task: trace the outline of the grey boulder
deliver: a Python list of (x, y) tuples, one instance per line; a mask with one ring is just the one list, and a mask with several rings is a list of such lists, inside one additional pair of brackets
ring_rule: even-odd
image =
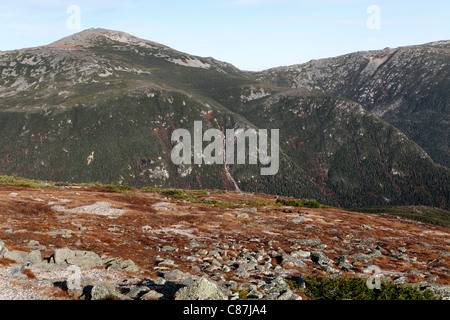
[(175, 298), (177, 300), (227, 300), (227, 299), (218, 286), (213, 282), (204, 278), (195, 281), (191, 284), (178, 290), (176, 293)]

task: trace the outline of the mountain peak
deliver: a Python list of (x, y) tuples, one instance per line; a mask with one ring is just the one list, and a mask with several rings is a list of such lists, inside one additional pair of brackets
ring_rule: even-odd
[(108, 40), (117, 42), (121, 42), (127, 44), (132, 44), (151, 47), (158, 46), (156, 47), (161, 47), (162, 45), (146, 40), (139, 38), (124, 32), (100, 28), (90, 28), (66, 37), (59, 40), (48, 45), (50, 47), (71, 47), (78, 48), (82, 47), (87, 48), (96, 46), (103, 40)]
[(115, 46), (122, 44), (125, 46), (129, 45), (134, 46), (133, 50), (150, 49), (145, 53), (140, 52), (143, 55), (153, 55), (173, 63), (189, 67), (208, 69), (212, 66), (219, 71), (229, 73), (241, 72), (231, 64), (211, 58), (204, 58), (191, 55), (174, 49), (159, 43), (143, 39), (121, 31), (112, 30), (101, 28), (90, 28), (61, 39), (46, 46), (48, 48), (63, 48), (79, 50), (108, 45)]

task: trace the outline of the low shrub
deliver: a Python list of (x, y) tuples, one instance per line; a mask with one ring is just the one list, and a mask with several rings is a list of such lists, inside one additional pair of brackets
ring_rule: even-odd
[(307, 276), (303, 278), (304, 283), (301, 285), (297, 282), (293, 280), (285, 280), (292, 289), (299, 291), (311, 299), (316, 300), (439, 300), (440, 298), (435, 295), (429, 290), (421, 291), (417, 288), (411, 285), (401, 284), (395, 284), (389, 281), (381, 280), (380, 289), (369, 289), (366, 283), (367, 279), (358, 277), (338, 277), (334, 278), (322, 276)]

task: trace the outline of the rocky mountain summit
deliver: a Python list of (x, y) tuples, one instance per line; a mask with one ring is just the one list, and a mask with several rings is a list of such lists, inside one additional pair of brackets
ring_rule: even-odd
[[(0, 174), (17, 174), (28, 178), (76, 183), (96, 181), (140, 187), (150, 186), (167, 188), (240, 190), (295, 197), (316, 199), (322, 203), (345, 208), (379, 205), (423, 205), (448, 209), (450, 172), (444, 160), (448, 157), (448, 42), (413, 47), (352, 54), (332, 59), (312, 61), (308, 64), (268, 70), (260, 73), (241, 71), (228, 63), (180, 52), (171, 48), (118, 31), (102, 29), (89, 29), (44, 46), (0, 53)], [(194, 121), (202, 121), (203, 129), (280, 130), (280, 171), (274, 176), (259, 175), (262, 164), (176, 165), (171, 161), (172, 142), (171, 135), (174, 130), (182, 128), (192, 132)]]
[(320, 206), (303, 207), (295, 206), (286, 199), (264, 194), (214, 190), (185, 191), (181, 190), (141, 190), (82, 185), (59, 185), (40, 188), (25, 186), (0, 186), (0, 295), (1, 299), (90, 299), (153, 300), (168, 299), (195, 300), (248, 299), (291, 300), (310, 299), (305, 290), (309, 288), (308, 277), (316, 276), (333, 278), (366, 279), (375, 271), (383, 280), (396, 285), (410, 285), (422, 292), (427, 289), (440, 298), (450, 299), (449, 257), (450, 234), (447, 228), (389, 215), (372, 215)]

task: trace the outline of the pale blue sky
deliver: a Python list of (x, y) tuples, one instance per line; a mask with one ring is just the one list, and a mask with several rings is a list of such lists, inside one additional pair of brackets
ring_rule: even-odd
[[(450, 0), (373, 0), (369, 1), (344, 0), (340, 1), (324, 0), (307, 1), (297, 0), (125, 0), (118, 1), (92, 0), (0, 0), (0, 50), (10, 50), (47, 44), (66, 36), (88, 28), (99, 27), (123, 31), (139, 37), (161, 43), (183, 52), (206, 57), (210, 56), (233, 64), (240, 69), (256, 71), (278, 66), (307, 62), (312, 59), (324, 58), (361, 50), (380, 49), (450, 39)], [(74, 30), (67, 27), (68, 14), (67, 9), (71, 4), (80, 7), (81, 30)], [(379, 21), (374, 11), (368, 13), (367, 9), (373, 5), (380, 9)], [(366, 25), (369, 18), (372, 25), (381, 27), (372, 29)]]

